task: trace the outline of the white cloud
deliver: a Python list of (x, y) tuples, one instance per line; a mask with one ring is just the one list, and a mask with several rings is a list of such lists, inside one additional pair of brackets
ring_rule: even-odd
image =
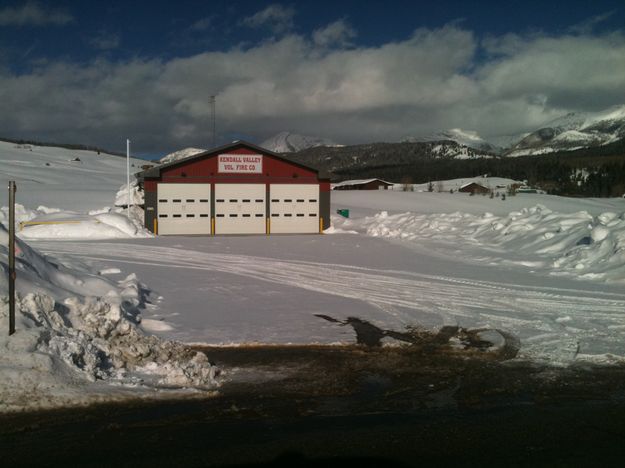
[(272, 4), (254, 14), (243, 19), (241, 24), (253, 28), (268, 27), (276, 33), (281, 33), (292, 29), (293, 25), (293, 18), (295, 14), (295, 10), (291, 7), (287, 7), (277, 4)]
[(512, 97), (528, 97), (539, 93), (545, 96), (546, 105), (557, 108), (599, 108), (622, 102), (625, 85), (625, 37), (621, 34), (608, 34), (601, 36), (585, 36), (535, 37), (524, 41), (520, 41), (516, 49), (499, 60), (486, 64), (480, 69), (479, 76), (484, 95), (505, 99)]
[(356, 31), (347, 23), (341, 19), (330, 24), (323, 28), (318, 29), (313, 32), (313, 39), (314, 43), (322, 47), (335, 46), (337, 45), (342, 47), (350, 45), (350, 41), (356, 37)]
[[(71, 63), (43, 63), (31, 72), (16, 75), (0, 70), (0, 101), (13, 112), (0, 114), (2, 135), (94, 144), (113, 148), (121, 137), (128, 134), (142, 151), (168, 151), (184, 146), (201, 146), (209, 141), (209, 95), (217, 94), (217, 125), (219, 134), (235, 133), (259, 141), (284, 129), (326, 137), (342, 143), (397, 140), (407, 135), (418, 135), (441, 129), (458, 128), (476, 131), (484, 137), (530, 130), (569, 111), (594, 110), (625, 102), (625, 35), (616, 33), (602, 35), (524, 36), (491, 37), (482, 47), (472, 32), (454, 25), (436, 29), (419, 29), (408, 39), (375, 47), (325, 47), (313, 39), (293, 34), (246, 49), (238, 48), (222, 52), (211, 52), (165, 61), (139, 59), (125, 63), (115, 63), (101, 59), (85, 66)], [(478, 51), (487, 51), (486, 60)]]
[(103, 31), (98, 34), (90, 39), (91, 45), (96, 49), (104, 51), (119, 48), (121, 41), (119, 34), (109, 33)]
[(30, 25), (34, 26), (53, 25), (65, 25), (75, 20), (70, 14), (64, 11), (56, 9), (46, 9), (36, 2), (27, 2), (20, 6), (12, 7), (6, 7), (0, 10), (0, 26), (25, 26)]
[(209, 17), (204, 17), (199, 19), (193, 23), (189, 28), (193, 31), (204, 31), (210, 29), (213, 24), (214, 20), (214, 16), (207, 16)]
[(613, 16), (616, 11), (617, 10), (613, 10), (608, 12), (594, 16), (570, 28), (570, 32), (581, 34), (589, 34), (594, 30), (597, 25), (607, 20), (612, 16)]

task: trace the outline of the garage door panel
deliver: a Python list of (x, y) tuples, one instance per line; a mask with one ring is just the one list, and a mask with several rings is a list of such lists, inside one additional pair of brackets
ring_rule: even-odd
[(265, 184), (215, 184), (215, 234), (264, 234), (266, 230), (265, 214), (266, 208), (265, 198), (266, 192)]
[(211, 191), (210, 184), (168, 184), (160, 183), (157, 188), (158, 212), (158, 233), (163, 235), (180, 234), (211, 234), (211, 211), (210, 207)]
[(270, 193), (271, 233), (315, 233), (319, 232), (319, 184), (271, 184)]

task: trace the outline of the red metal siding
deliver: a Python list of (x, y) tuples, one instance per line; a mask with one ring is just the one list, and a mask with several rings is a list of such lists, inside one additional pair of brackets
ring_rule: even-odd
[[(144, 190), (147, 192), (154, 192), (157, 190), (157, 186), (158, 180), (145, 180), (144, 185)], [(331, 192), (331, 186), (330, 182), (319, 182), (320, 190), (322, 192)], [(215, 182), (214, 178), (210, 178), (212, 179), (207, 182)], [(296, 183), (289, 180), (288, 183)], [(188, 182), (198, 182), (194, 180)], [(217, 180), (217, 183), (221, 182), (221, 180)], [(245, 181), (245, 182), (249, 182), (249, 179)], [(266, 182), (264, 179), (262, 182)], [(310, 183), (308, 180), (306, 183)]]
[[(226, 174), (218, 172), (218, 155), (214, 154), (203, 159), (185, 163), (162, 170), (161, 177), (163, 182), (190, 183), (316, 183), (318, 180), (315, 172), (275, 158), (263, 153), (263, 174)], [(245, 148), (240, 148), (220, 154), (258, 154), (258, 152)]]

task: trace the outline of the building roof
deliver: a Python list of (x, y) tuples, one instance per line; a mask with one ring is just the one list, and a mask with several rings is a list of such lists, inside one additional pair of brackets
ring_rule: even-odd
[(376, 178), (371, 179), (353, 180), (348, 180), (332, 184), (332, 187), (350, 186), (357, 185), (363, 185), (367, 184), (371, 182), (378, 181), (388, 185), (394, 185), (393, 183)]
[(136, 174), (137, 179), (142, 180), (146, 178), (160, 178), (162, 170), (172, 167), (202, 159), (214, 155), (239, 147), (243, 147), (268, 155), (277, 159), (299, 167), (305, 169), (310, 170), (317, 173), (320, 179), (329, 179), (329, 176), (323, 173), (316, 168), (292, 161), (269, 150), (245, 141), (239, 140), (234, 142), (180, 159), (171, 162), (158, 165)]
[(489, 188), (474, 181), (472, 181), (467, 183), (466, 183), (460, 186), (460, 189), (467, 187), (471, 185), (475, 185), (481, 187), (485, 189), (487, 189)]

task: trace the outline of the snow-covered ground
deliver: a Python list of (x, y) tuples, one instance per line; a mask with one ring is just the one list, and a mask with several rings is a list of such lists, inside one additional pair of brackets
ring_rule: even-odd
[[(114, 205), (128, 192), (116, 193), (125, 177), (125, 160), (111, 155), (46, 147), (21, 147), (0, 141), (0, 178), (18, 181), (16, 214), (18, 223), (28, 222), (20, 232), (16, 250), (17, 287), (16, 334), (8, 336), (9, 309), (8, 300), (8, 233), (8, 207), (0, 208), (0, 336), (0, 412), (83, 404), (127, 398), (160, 397), (169, 389), (188, 387), (208, 389), (216, 386), (216, 370), (203, 355), (189, 350), (186, 346), (154, 337), (142, 330), (140, 313), (150, 299), (150, 293), (133, 274), (114, 279), (109, 278), (120, 269), (95, 270), (78, 261), (61, 262), (43, 255), (23, 240), (34, 238), (58, 238), (66, 241), (71, 238), (92, 239), (150, 237), (137, 221), (142, 215), (141, 209), (134, 206), (129, 217), (103, 204)], [(47, 208), (44, 203), (65, 208)], [(134, 202), (140, 201), (133, 192)]]
[[(0, 141), (0, 206), (6, 206), (6, 189), (8, 180), (15, 180), (17, 185), (16, 199), (18, 203), (31, 209), (41, 206), (77, 211), (94, 210), (113, 203), (114, 194), (122, 184), (126, 184), (126, 158), (92, 151), (75, 150), (53, 147), (43, 147), (32, 145), (21, 145)], [(141, 170), (141, 165), (151, 163), (144, 160), (131, 158), (131, 170), (133, 174)]]
[[(353, 343), (353, 331), (321, 320), (314, 314), (326, 314), (337, 318), (360, 317), (384, 328), (400, 330), (410, 325), (435, 329), (443, 325), (497, 329), (513, 333), (522, 340), (521, 357), (565, 365), (579, 359), (601, 362), (621, 361), (625, 355), (625, 311), (623, 237), (625, 222), (620, 214), (610, 214), (623, 200), (576, 200), (533, 194), (518, 195), (504, 201), (463, 194), (375, 191), (333, 192), (334, 208), (349, 208), (356, 218), (333, 217), (333, 235), (315, 236), (231, 237), (208, 238), (176, 237), (101, 243), (80, 243), (36, 242), (37, 247), (62, 258), (78, 258), (105, 268), (118, 267), (126, 274), (134, 272), (163, 298), (144, 312), (149, 328), (160, 336), (187, 342), (215, 344), (282, 343)], [(387, 214), (378, 212), (380, 206), (399, 208)], [(450, 212), (449, 205), (454, 201), (464, 212)], [(529, 208), (508, 212), (529, 202)], [(360, 216), (359, 211), (378, 214)], [(399, 213), (412, 206), (413, 212)]]
[[(358, 317), (386, 329), (401, 330), (408, 326), (435, 329), (448, 325), (506, 331), (522, 341), (519, 357), (563, 366), (580, 360), (606, 364), (625, 360), (625, 199), (571, 199), (538, 194), (522, 194), (507, 198), (451, 193), (447, 190), (470, 179), (444, 182), (445, 192), (354, 191), (332, 192), (333, 210), (350, 209), (350, 219), (333, 216), (333, 226), (322, 236), (148, 237), (135, 222), (110, 209), (124, 177), (121, 157), (119, 167), (93, 169), (101, 191), (92, 192), (87, 177), (79, 178), (75, 172), (58, 170), (55, 183), (18, 181), (18, 187), (32, 188), (20, 199), (19, 219), (43, 223), (25, 227), (20, 233), (18, 264), (18, 333), (0, 338), (0, 394), (4, 410), (20, 409), (28, 403), (40, 407), (156, 393), (168, 386), (214, 387), (214, 367), (175, 342), (238, 345), (253, 343), (354, 343), (354, 331), (314, 316), (321, 313), (338, 319)], [(5, 272), (0, 281), (0, 296), (6, 296), (6, 240), (1, 238), (0, 261)], [(479, 178), (486, 186), (506, 185), (511, 181)], [(0, 327), (6, 330), (7, 306), (2, 301)], [(37, 178), (51, 166), (30, 167)], [(54, 186), (56, 198), (46, 199), (48, 186)], [(6, 210), (0, 210), (0, 222), (6, 222)], [(61, 219), (63, 224), (44, 224)]]
[(453, 188), (455, 193), (461, 185), (474, 181), (494, 189), (502, 194), (506, 193), (506, 186), (510, 183), (510, 179), (490, 178), (466, 178), (442, 182), (443, 193), (436, 193), (437, 182), (433, 182), (435, 192), (427, 192), (427, 183), (415, 187), (415, 192), (391, 191), (381, 191), (376, 195), (362, 191), (340, 191), (332, 192), (332, 203), (338, 208), (350, 208), (356, 217), (374, 214), (381, 211), (396, 213), (408, 211), (421, 214), (447, 214), (457, 212), (478, 215), (488, 212), (499, 216), (538, 205), (543, 205), (556, 212), (567, 213), (586, 211), (595, 216), (607, 211), (621, 212), (625, 211), (625, 200), (621, 198), (569, 198), (540, 194), (522, 193), (515, 196), (497, 197), (490, 199), (488, 195), (449, 194), (449, 189)]
[(215, 370), (203, 354), (194, 353), (183, 345), (159, 339), (142, 332), (140, 313), (149, 297), (149, 293), (133, 274), (113, 280), (108, 277), (114, 270), (95, 271), (80, 262), (61, 263), (43, 255), (18, 238), (16, 248), (16, 332), (9, 337), (9, 314), (7, 274), (8, 232), (0, 225), (0, 265), (3, 271), (0, 286), (0, 412), (68, 405), (77, 405), (126, 397), (158, 396), (160, 390), (172, 387), (215, 387)]

